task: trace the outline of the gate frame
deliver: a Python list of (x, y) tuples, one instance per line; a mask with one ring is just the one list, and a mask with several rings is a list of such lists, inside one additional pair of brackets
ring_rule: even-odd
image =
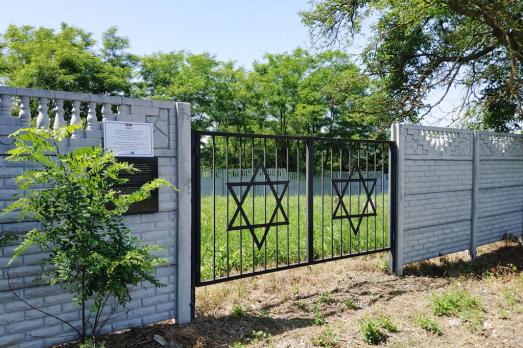
[(326, 259), (314, 260), (313, 245), (312, 241), (314, 232), (312, 211), (313, 201), (313, 195), (309, 193), (313, 191), (314, 166), (313, 145), (314, 141), (342, 142), (373, 143), (387, 144), (389, 149), (389, 164), (388, 168), (389, 178), (389, 247), (384, 250), (389, 250), (389, 273), (397, 273), (397, 266), (398, 238), (397, 234), (398, 220), (398, 209), (397, 205), (398, 199), (398, 144), (393, 140), (381, 140), (328, 138), (315, 136), (272, 135), (249, 133), (234, 133), (214, 131), (202, 131), (191, 129), (190, 135), (191, 151), (191, 245), (190, 251), (191, 255), (191, 272), (190, 281), (191, 291), (190, 312), (191, 320), (195, 319), (196, 305), (196, 287), (204, 285), (199, 283), (198, 274), (200, 267), (200, 247), (199, 231), (201, 227), (200, 215), (201, 211), (201, 193), (200, 176), (201, 172), (200, 159), (200, 137), (205, 136), (248, 137), (282, 140), (293, 140), (305, 142), (307, 152), (306, 157), (307, 164), (306, 179), (307, 211), (307, 254), (308, 262), (288, 265), (283, 267), (267, 269), (261, 272), (240, 274), (214, 280), (213, 284), (280, 271), (332, 261), (376, 253), (376, 251), (369, 251), (351, 255), (341, 255)]

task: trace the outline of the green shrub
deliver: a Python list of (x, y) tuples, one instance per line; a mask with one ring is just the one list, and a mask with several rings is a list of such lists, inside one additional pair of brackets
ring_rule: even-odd
[(442, 330), (440, 326), (437, 322), (426, 315), (424, 314), (419, 314), (416, 318), (416, 324), (426, 331), (432, 334), (441, 335), (443, 334)]
[(363, 318), (359, 321), (360, 329), (362, 333), (364, 341), (370, 344), (375, 345), (386, 342), (388, 338), (388, 333), (393, 333), (398, 332), (397, 328), (388, 316), (379, 316), (377, 317), (367, 317)]
[[(18, 212), (21, 219), (28, 216), (41, 223), (22, 237), (21, 243), (15, 250), (10, 262), (21, 256), (28, 247), (35, 245), (49, 255), (42, 260), (43, 264), (52, 266), (47, 272), (38, 275), (38, 279), (52, 285), (60, 284), (73, 294), (73, 299), (81, 308), (81, 328), (65, 320), (65, 324), (77, 332), (83, 342), (90, 333), (94, 341), (98, 332), (117, 310), (131, 300), (129, 288), (142, 282), (148, 282), (157, 287), (163, 286), (154, 275), (154, 268), (165, 261), (161, 258), (154, 256), (152, 252), (160, 248), (146, 245), (130, 231), (123, 221), (122, 215), (127, 211), (130, 205), (149, 197), (152, 191), (162, 186), (175, 187), (163, 179), (157, 179), (144, 185), (135, 192), (128, 194), (118, 193), (116, 187), (128, 181), (120, 177), (122, 173), (133, 173), (138, 171), (132, 165), (120, 162), (109, 152), (104, 152), (100, 146), (83, 148), (61, 154), (59, 143), (72, 134), (77, 127), (70, 126), (54, 130), (28, 128), (18, 130), (10, 136), (15, 147), (8, 152), (7, 160), (37, 164), (36, 168), (27, 170), (17, 177), (16, 181), (23, 194), (3, 212)], [(105, 306), (111, 307), (105, 312)]]

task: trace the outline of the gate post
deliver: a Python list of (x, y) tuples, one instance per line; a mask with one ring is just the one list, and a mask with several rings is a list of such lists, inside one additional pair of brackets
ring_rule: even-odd
[(191, 126), (190, 103), (176, 103), (177, 141), (177, 186), (179, 190), (177, 194), (178, 199), (177, 206), (177, 241), (176, 245), (177, 257), (176, 286), (176, 322), (179, 324), (189, 323), (192, 318), (192, 294), (193, 288), (192, 283), (191, 260), (191, 218), (192, 214), (191, 195), (192, 185), (191, 162)]
[(314, 262), (314, 243), (313, 206), (314, 191), (313, 190), (314, 168), (313, 140), (308, 139), (306, 143), (307, 150), (306, 163), (307, 167), (306, 172), (306, 180), (307, 184), (306, 188), (307, 206), (307, 246), (307, 250), (308, 262)]
[(391, 127), (391, 140), (395, 143), (390, 145), (389, 168), (389, 227), (390, 233), (391, 253), (389, 259), (389, 271), (397, 275), (403, 275), (403, 194), (402, 192), (403, 188), (404, 154), (404, 147), (400, 124), (393, 124)]

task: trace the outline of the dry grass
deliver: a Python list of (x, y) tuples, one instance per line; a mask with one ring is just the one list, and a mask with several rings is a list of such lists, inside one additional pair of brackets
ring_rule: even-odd
[[(477, 260), (470, 262), (466, 253), (459, 253), (406, 267), (404, 277), (399, 278), (388, 274), (381, 270), (387, 255), (381, 254), (269, 274), (197, 289), (198, 318), (192, 324), (182, 327), (165, 322), (105, 337), (106, 347), (160, 347), (151, 340), (154, 334), (161, 335), (175, 347), (267, 347), (299, 347), (326, 346), (333, 347), (366, 346), (358, 322), (365, 318), (385, 316), (391, 318), (399, 331), (390, 334), (383, 346), (398, 347), (464, 347), (479, 346), (502, 347), (523, 347), (520, 337), (523, 329), (523, 248), (515, 243), (502, 242), (480, 248)], [(459, 316), (433, 317), (431, 307), (431, 294), (442, 294), (456, 288), (465, 290), (483, 302), (481, 319), (474, 328)], [(421, 314), (429, 316), (441, 327), (443, 335), (436, 335), (423, 329), (416, 321)], [(241, 315), (232, 315), (234, 305), (241, 307)], [(326, 323), (319, 325), (314, 321), (319, 314)]]

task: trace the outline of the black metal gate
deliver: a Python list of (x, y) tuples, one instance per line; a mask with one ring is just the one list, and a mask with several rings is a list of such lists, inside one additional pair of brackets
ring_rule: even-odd
[(194, 287), (307, 265), (394, 249), (396, 218), (394, 199), (396, 192), (396, 147), (394, 141), (338, 139), (302, 136), (285, 136), (197, 131), (192, 131), (193, 156), (192, 161), (193, 192), (192, 203), (192, 238), (193, 306), (194, 311)]

